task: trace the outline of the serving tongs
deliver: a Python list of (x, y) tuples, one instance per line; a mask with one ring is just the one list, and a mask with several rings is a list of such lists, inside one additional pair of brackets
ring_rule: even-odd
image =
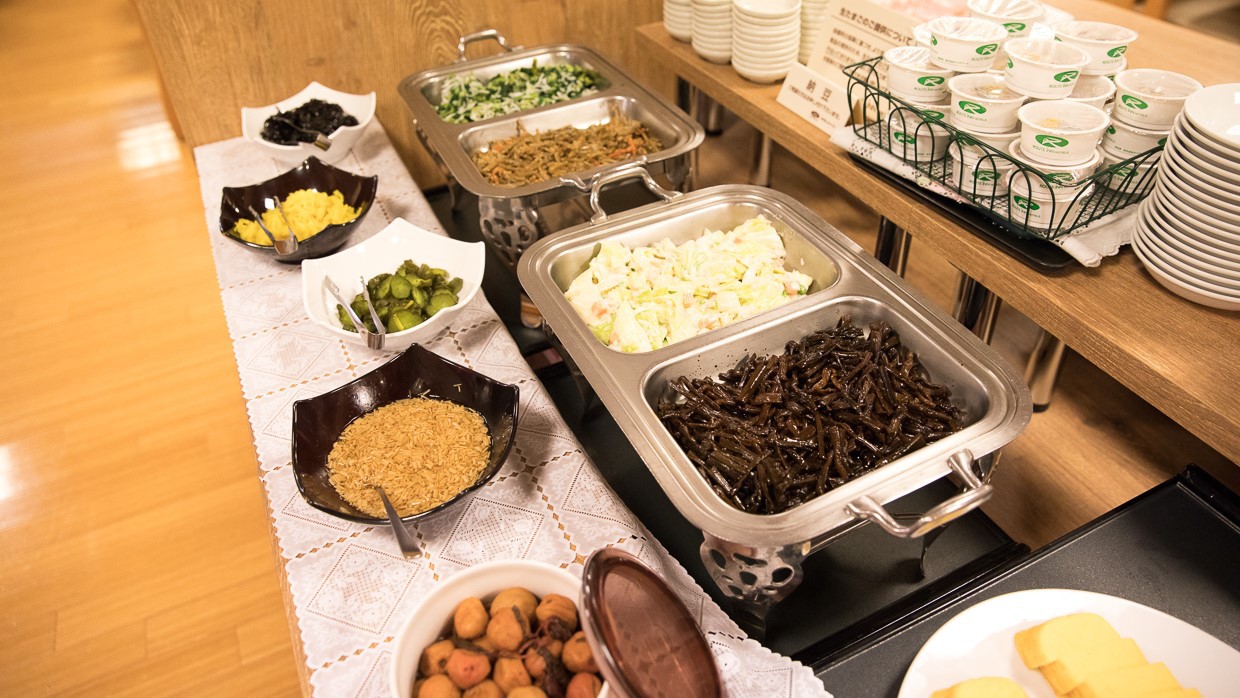
[(315, 139), (311, 143), (321, 150), (326, 151), (330, 149), (332, 142), (329, 136), (319, 131), (301, 127), (278, 112), (269, 118), (288, 126), (302, 133), (310, 135)]
[(403, 556), (408, 559), (420, 557), (421, 553), (416, 540), (406, 527), (404, 523), (382, 487), (378, 485), (371, 485), (377, 492), (382, 502), (393, 532)]
[(382, 350), (385, 343), (386, 329), (372, 303), (364, 277), (360, 277), (362, 286), (362, 295), (366, 302), (370, 316), (376, 328), (375, 332), (370, 331), (353, 309), (350, 302), (345, 299), (338, 286), (331, 278), (324, 276), (324, 283), (329, 292), (344, 309), (360, 335), (365, 341), (368, 348), (375, 350)]
[[(262, 217), (253, 206), (249, 206), (248, 210), (257, 224), (270, 240), (277, 254), (284, 256), (292, 255), (298, 250), (299, 244), (296, 238), (295, 234), (285, 218), (286, 229), (288, 227), (288, 235), (283, 239), (277, 239), (264, 224)], [(277, 208), (280, 212), (281, 217), (283, 218), (283, 213), (277, 198)]]

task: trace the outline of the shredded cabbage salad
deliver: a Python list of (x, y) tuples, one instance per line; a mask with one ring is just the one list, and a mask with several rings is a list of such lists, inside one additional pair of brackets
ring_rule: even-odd
[(445, 78), (442, 102), (437, 107), (437, 113), (443, 120), (454, 123), (468, 123), (564, 101), (597, 92), (600, 76), (593, 70), (570, 64), (539, 66), (536, 61), (531, 67), (518, 69), (497, 75), (484, 82), (475, 77), (472, 73)]
[(813, 280), (808, 274), (784, 269), (786, 252), (779, 233), (764, 216), (755, 217), (727, 232), (707, 230), (702, 236), (677, 245), (667, 239), (631, 250), (619, 242), (604, 241), (586, 269), (571, 282), (565, 296), (599, 340), (622, 352), (650, 351), (777, 307), (808, 293)]

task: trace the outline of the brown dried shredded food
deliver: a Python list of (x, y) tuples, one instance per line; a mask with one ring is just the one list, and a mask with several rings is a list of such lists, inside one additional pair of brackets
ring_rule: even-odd
[(347, 426), (328, 455), (329, 481), (345, 500), (365, 513), (378, 517), (386, 517), (382, 503), (373, 485), (382, 486), (399, 514), (407, 516), (426, 511), (447, 501), (475, 482), (489, 463), (490, 437), (484, 418), (473, 410), (449, 401), (418, 397), (400, 400), (373, 410)]
[(515, 186), (545, 181), (611, 163), (627, 160), (660, 150), (663, 146), (644, 124), (615, 113), (608, 122), (581, 129), (569, 126), (543, 132), (527, 133), (518, 120), (516, 136), (491, 142), (486, 150), (475, 153), (474, 162), (490, 183), (505, 186)]

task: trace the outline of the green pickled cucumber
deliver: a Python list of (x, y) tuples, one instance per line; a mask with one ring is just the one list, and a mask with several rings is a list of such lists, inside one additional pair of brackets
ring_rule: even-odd
[(398, 275), (394, 275), (389, 279), (390, 291), (390, 295), (397, 299), (405, 299), (410, 297), (410, 293), (413, 288), (409, 281), (404, 276)]

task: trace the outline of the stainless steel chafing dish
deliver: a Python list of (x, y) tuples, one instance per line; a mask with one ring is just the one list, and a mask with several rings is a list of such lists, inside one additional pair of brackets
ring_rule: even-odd
[[(494, 185), (483, 177), (471, 157), (494, 140), (515, 136), (519, 122), (528, 131), (553, 129), (571, 125), (579, 128), (607, 122), (616, 113), (642, 122), (662, 141), (663, 149), (636, 160), (649, 174), (666, 176), (674, 188), (686, 188), (690, 170), (690, 154), (705, 138), (702, 127), (666, 100), (640, 87), (613, 65), (588, 48), (574, 45), (550, 45), (523, 49), (510, 47), (498, 32), (488, 30), (460, 38), (458, 62), (412, 75), (401, 82), (398, 89), (412, 113), (419, 139), (439, 165), (449, 185), (455, 207), (462, 205), (462, 188), (477, 196), (481, 228), (488, 243), (512, 266), (530, 244), (552, 231), (539, 210), (547, 206), (586, 196), (590, 192), (585, 178), (614, 165), (581, 172), (570, 177), (513, 187)], [(436, 112), (448, 77), (471, 72), (482, 80), (536, 63), (540, 65), (575, 64), (598, 72), (602, 82), (596, 94), (481, 121), (460, 124), (443, 121)], [(488, 38), (497, 40), (506, 51), (486, 58), (466, 61), (464, 53), (467, 43)]]
[[(870, 520), (897, 537), (917, 537), (982, 504), (993, 492), (989, 480), (995, 454), (1022, 431), (1032, 413), (1028, 390), (1020, 377), (985, 344), (939, 310), (829, 224), (787, 196), (768, 189), (744, 185), (717, 186), (685, 195), (660, 189), (639, 168), (596, 177), (594, 189), (624, 176), (641, 177), (667, 201), (609, 216), (596, 207), (593, 221), (537, 243), (524, 254), (518, 269), (520, 281), (571, 358), (591, 384), (677, 509), (704, 533), (701, 558), (719, 586), (757, 620), (801, 582), (801, 559), (855, 526)], [(954, 401), (966, 413), (963, 430), (925, 446), (786, 512), (758, 516), (736, 509), (713, 491), (654, 413), (660, 398), (670, 396), (669, 381), (679, 376), (712, 377), (735, 366), (746, 354), (781, 354), (786, 343), (832, 325), (846, 313), (861, 327), (875, 320), (886, 321), (921, 359), (934, 381), (950, 386)], [(814, 277), (809, 295), (776, 309), (651, 352), (625, 355), (597, 340), (563, 295), (573, 278), (585, 269), (599, 242), (609, 238), (633, 247), (668, 238), (677, 243), (699, 236), (705, 229), (727, 229), (759, 214), (771, 219), (786, 243), (788, 265)], [(951, 473), (963, 484), (963, 492), (912, 520), (891, 515), (884, 505)]]

